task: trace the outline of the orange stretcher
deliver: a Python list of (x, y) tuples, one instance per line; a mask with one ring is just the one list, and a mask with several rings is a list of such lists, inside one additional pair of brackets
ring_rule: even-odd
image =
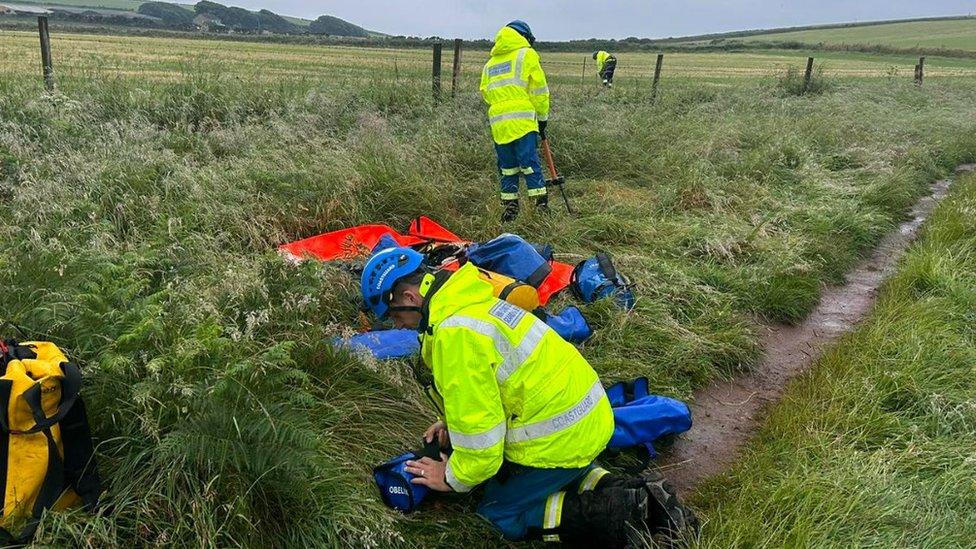
[[(404, 234), (385, 224), (367, 224), (326, 233), (282, 245), (278, 249), (289, 259), (297, 261), (309, 258), (325, 261), (366, 259), (384, 235), (388, 235), (402, 246), (420, 249), (428, 248), (433, 245), (446, 244), (465, 246), (472, 242), (463, 239), (427, 216), (421, 216), (412, 221)], [(567, 287), (574, 267), (568, 264), (551, 261), (552, 271), (539, 287), (538, 291), (541, 305), (545, 305), (550, 298)], [(443, 268), (456, 269), (456, 262)]]

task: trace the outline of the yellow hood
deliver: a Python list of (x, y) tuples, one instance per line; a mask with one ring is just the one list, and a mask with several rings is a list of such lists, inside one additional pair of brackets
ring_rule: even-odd
[(496, 35), (494, 45), (490, 53), (493, 56), (502, 55), (523, 48), (530, 48), (528, 40), (512, 28), (505, 26)]

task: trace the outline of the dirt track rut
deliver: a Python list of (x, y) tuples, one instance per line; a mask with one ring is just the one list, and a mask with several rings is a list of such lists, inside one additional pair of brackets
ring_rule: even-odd
[[(781, 398), (789, 381), (810, 367), (829, 346), (867, 316), (875, 301), (878, 288), (891, 273), (937, 204), (947, 195), (952, 179), (933, 182), (930, 194), (920, 200), (911, 211), (911, 219), (901, 224), (897, 230), (886, 236), (872, 254), (847, 275), (845, 284), (826, 289), (818, 306), (801, 324), (768, 326), (760, 339), (765, 355), (756, 368), (735, 379), (716, 382), (697, 393), (691, 407), (694, 420), (694, 427), (678, 439), (672, 447), (663, 451), (658, 464), (681, 493), (689, 491), (706, 478), (722, 472), (737, 460), (745, 444), (755, 434), (768, 407)], [(976, 170), (976, 165), (962, 165), (957, 170), (957, 174)]]

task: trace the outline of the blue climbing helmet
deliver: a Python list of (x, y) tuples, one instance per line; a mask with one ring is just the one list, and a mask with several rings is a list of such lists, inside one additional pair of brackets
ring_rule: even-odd
[(424, 255), (410, 248), (404, 247), (394, 247), (380, 250), (371, 257), (364, 268), (361, 278), (361, 290), (366, 307), (381, 319), (386, 317), (390, 310), (389, 304), (393, 289), (399, 280), (416, 272), (421, 268), (424, 262)]
[(510, 28), (511, 28), (527, 39), (531, 47), (535, 42), (535, 38), (532, 33), (531, 29), (527, 23), (521, 20), (515, 20), (505, 25)]

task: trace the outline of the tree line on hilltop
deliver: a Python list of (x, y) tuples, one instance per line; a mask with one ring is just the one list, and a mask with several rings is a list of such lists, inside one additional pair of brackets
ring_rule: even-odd
[(263, 9), (256, 12), (241, 8), (227, 6), (207, 0), (201, 0), (191, 10), (187, 6), (168, 2), (152, 1), (144, 3), (137, 9), (138, 13), (158, 19), (160, 24), (165, 27), (186, 30), (203, 30), (211, 32), (243, 33), (248, 34), (317, 34), (339, 36), (366, 37), (370, 34), (363, 28), (333, 16), (322, 15), (307, 26), (297, 24), (267, 9)]

